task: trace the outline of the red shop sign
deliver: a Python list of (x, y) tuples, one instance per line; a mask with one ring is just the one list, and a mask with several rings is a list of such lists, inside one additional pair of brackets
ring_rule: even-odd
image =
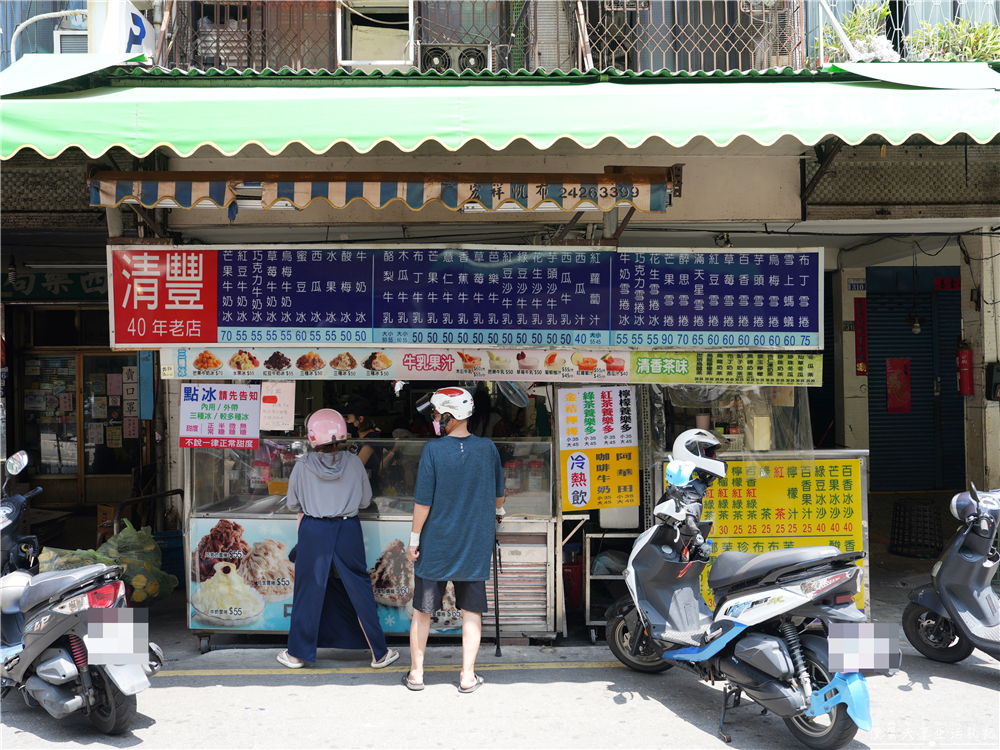
[(175, 248), (162, 250), (145, 248), (110, 249), (113, 284), (110, 304), (112, 311), (112, 343), (116, 346), (150, 347), (165, 344), (182, 344), (217, 340), (217, 252)]
[(856, 360), (856, 374), (860, 376), (868, 376), (868, 370), (867, 317), (867, 300), (863, 297), (854, 298), (855, 316), (855, 338)]

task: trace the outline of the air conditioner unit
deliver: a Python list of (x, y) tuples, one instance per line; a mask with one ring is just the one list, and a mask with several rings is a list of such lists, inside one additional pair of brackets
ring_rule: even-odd
[(57, 29), (53, 30), (53, 52), (56, 54), (86, 54), (88, 51), (88, 34), (87, 30), (66, 29)]
[(493, 59), (492, 48), (490, 44), (444, 44), (420, 43), (418, 61), (421, 72), (433, 70), (440, 72), (451, 70), (462, 72), (466, 70), (477, 72), (493, 70)]

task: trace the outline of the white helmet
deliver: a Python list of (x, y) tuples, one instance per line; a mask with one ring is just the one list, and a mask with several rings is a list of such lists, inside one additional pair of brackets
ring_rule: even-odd
[(431, 405), (438, 413), (443, 415), (447, 413), (451, 414), (454, 419), (461, 420), (469, 419), (473, 412), (473, 399), (469, 392), (462, 388), (452, 387), (448, 387), (437, 390), (432, 396), (430, 400)]
[(727, 463), (714, 457), (721, 443), (717, 436), (711, 432), (701, 429), (692, 429), (684, 432), (675, 439), (672, 455), (674, 461), (693, 463), (696, 469), (718, 478), (725, 478), (727, 471)]

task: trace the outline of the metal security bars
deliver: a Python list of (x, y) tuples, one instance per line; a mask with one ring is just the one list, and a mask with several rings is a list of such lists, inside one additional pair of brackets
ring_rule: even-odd
[[(418, 70), (528, 70), (613, 69), (636, 72), (748, 71), (788, 66), (798, 68), (815, 65), (824, 24), (819, 3), (802, 0), (427, 0), (417, 1), (412, 29), (404, 0), (341, 3), (339, 15), (335, 0), (215, 0), (203, 2), (178, 2), (159, 64), (188, 70), (209, 68), (318, 70), (342, 67), (336, 47), (338, 16), (344, 42), (343, 59), (369, 59), (374, 52), (400, 55), (384, 59), (413, 59)], [(857, 19), (884, 5), (887, 10), (878, 21), (881, 47), (893, 48), (905, 59), (925, 59), (927, 51), (913, 48), (912, 38), (926, 24), (999, 22), (1000, 3), (983, 0), (904, 0), (882, 3), (877, 0), (829, 0), (830, 9), (851, 35), (864, 36), (865, 26)], [(826, 49), (824, 56), (836, 60), (836, 49)], [(417, 49), (408, 49), (411, 32)]]

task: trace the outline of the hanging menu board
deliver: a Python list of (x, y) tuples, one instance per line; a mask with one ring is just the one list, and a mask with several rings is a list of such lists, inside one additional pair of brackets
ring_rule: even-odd
[(632, 506), (640, 504), (639, 454), (634, 393), (632, 387), (616, 387), (560, 389), (558, 397), (559, 437), (563, 506), (563, 511)]
[(312, 247), (239, 246), (208, 249), (108, 248), (109, 264), (113, 271), (112, 338), (115, 347), (318, 345), (426, 345), (500, 347), (642, 347), (821, 349), (822, 314), (821, 256), (818, 249), (748, 253), (675, 250), (668, 252), (617, 252), (600, 248), (548, 249), (490, 246), (351, 246)]

